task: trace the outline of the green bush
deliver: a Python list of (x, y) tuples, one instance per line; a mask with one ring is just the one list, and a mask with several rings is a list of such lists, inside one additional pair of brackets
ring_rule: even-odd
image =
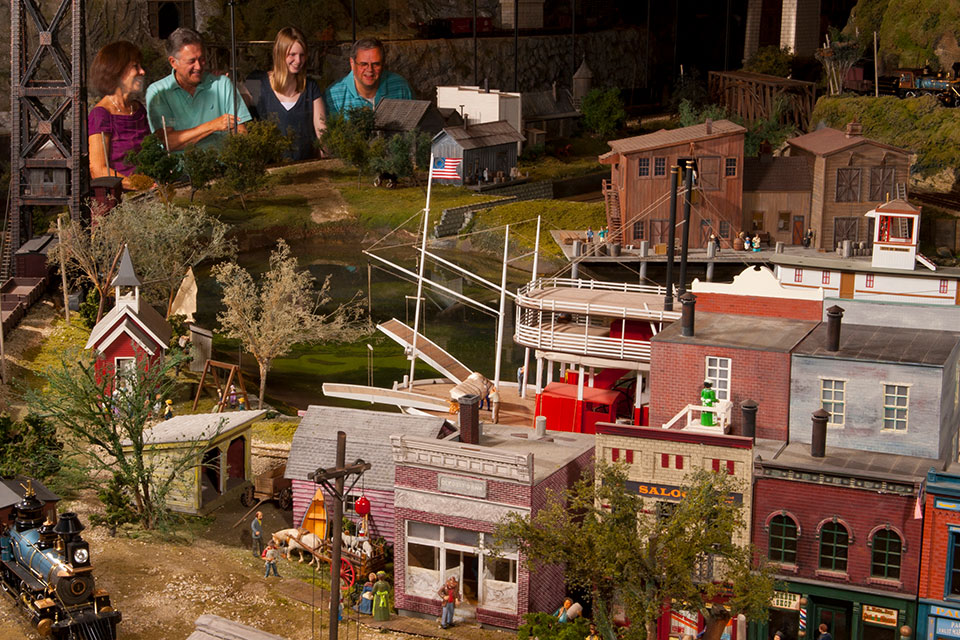
[(126, 161), (136, 167), (138, 173), (148, 176), (162, 187), (171, 184), (181, 177), (183, 170), (181, 158), (178, 154), (168, 153), (165, 148), (158, 134), (149, 134), (144, 139), (138, 152), (131, 150), (126, 157)]
[(55, 426), (35, 415), (29, 414), (21, 421), (15, 421), (7, 415), (0, 416), (0, 475), (24, 474), (44, 481), (56, 474), (60, 470), (63, 443), (58, 439)]
[(202, 148), (192, 145), (183, 153), (183, 168), (190, 181), (191, 187), (191, 193), (190, 200), (193, 201), (196, 192), (209, 187), (210, 183), (223, 175), (224, 167), (219, 158), (219, 150), (215, 148)]
[(219, 153), (219, 161), (223, 168), (223, 183), (240, 197), (242, 205), (246, 208), (244, 196), (263, 189), (268, 181), (266, 170), (268, 165), (281, 161), (284, 151), (289, 148), (291, 141), (281, 133), (277, 124), (271, 121), (253, 121), (246, 123), (247, 133), (243, 135), (231, 135), (226, 138)]
[(524, 616), (524, 624), (518, 629), (517, 640), (583, 640), (589, 632), (589, 623), (584, 617), (580, 617), (571, 622), (560, 623), (555, 616), (545, 613), (529, 613)]
[[(323, 147), (332, 152), (346, 163), (356, 168), (358, 172), (358, 180), (368, 169), (372, 158), (370, 140), (372, 136), (374, 125), (374, 113), (370, 108), (352, 108), (329, 117), (321, 140)], [(377, 153), (382, 153), (383, 149), (378, 149)]]
[(91, 329), (95, 326), (99, 308), (100, 298), (99, 293), (96, 288), (91, 287), (84, 297), (79, 306), (79, 315), (86, 328)]
[(593, 89), (583, 98), (581, 106), (584, 127), (602, 137), (606, 138), (612, 135), (621, 128), (626, 118), (626, 113), (619, 88), (604, 89)]
[(743, 68), (747, 71), (783, 77), (790, 75), (794, 57), (788, 46), (780, 47), (772, 46), (760, 47), (746, 62)]

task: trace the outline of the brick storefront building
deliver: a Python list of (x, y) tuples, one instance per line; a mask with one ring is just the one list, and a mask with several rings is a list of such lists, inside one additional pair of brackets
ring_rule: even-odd
[[(609, 463), (624, 462), (628, 463), (627, 490), (645, 496), (644, 507), (648, 513), (656, 513), (683, 499), (681, 489), (690, 473), (703, 469), (725, 472), (733, 476), (742, 487), (742, 491), (731, 495), (731, 499), (743, 505), (744, 527), (734, 533), (736, 543), (745, 545), (750, 542), (749, 515), (752, 507), (753, 441), (745, 437), (690, 432), (682, 430), (602, 424), (597, 426), (595, 458)], [(704, 624), (695, 612), (678, 609), (665, 612), (658, 625), (658, 640), (665, 640), (687, 634), (695, 637)], [(744, 626), (734, 619), (730, 625), (730, 640), (743, 639)], [(713, 579), (713, 574), (702, 576), (707, 580)]]
[[(571, 487), (583, 473), (592, 473), (594, 442), (593, 435), (547, 432), (540, 438), (535, 431), (484, 423), (483, 433), (474, 441), (465, 431), (461, 416), (461, 441), (440, 441), (397, 435), (391, 437), (395, 467), (395, 605), (402, 614), (432, 617), (440, 615), (439, 587), (451, 574), (459, 577), (463, 603), (457, 607), (457, 618), (503, 628), (517, 629), (526, 613), (536, 611), (553, 612), (565, 597), (563, 567), (545, 567), (533, 575), (516, 550), (504, 549), (494, 557), (492, 534), (498, 522), (510, 512), (533, 516), (546, 505), (547, 489), (559, 493)], [(461, 414), (470, 409), (461, 401)]]
[(950, 472), (939, 472), (932, 468), (928, 471), (925, 492), (923, 545), (919, 578), (917, 636), (918, 640), (952, 640), (960, 637), (960, 476), (958, 466), (953, 464)]
[(929, 459), (827, 447), (825, 457), (812, 457), (810, 445), (758, 440), (754, 490), (753, 541), (761, 553), (777, 566), (777, 576), (786, 590), (777, 593), (767, 622), (754, 625), (754, 640), (770, 640), (779, 629), (789, 638), (816, 639), (818, 624), (827, 623), (834, 640), (902, 640), (901, 628), (916, 629), (916, 595), (923, 521), (915, 513), (917, 498)]
[(650, 375), (650, 425), (658, 427), (670, 420), (689, 404), (698, 404), (704, 380), (710, 380), (719, 400), (730, 400), (733, 404), (731, 427), (734, 434), (742, 433), (740, 402), (750, 399), (757, 403), (756, 432), (757, 437), (786, 440), (788, 419), (790, 378), (790, 350), (816, 326), (817, 322), (782, 318), (760, 317), (697, 312), (695, 318), (694, 336), (682, 336), (681, 323), (676, 322), (664, 329), (651, 340), (653, 366)]

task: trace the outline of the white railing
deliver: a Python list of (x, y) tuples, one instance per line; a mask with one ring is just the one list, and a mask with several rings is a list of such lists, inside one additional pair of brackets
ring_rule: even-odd
[(566, 278), (552, 277), (538, 279), (524, 285), (518, 289), (518, 294), (524, 294), (532, 291), (550, 288), (567, 288), (593, 290), (602, 290), (661, 295), (665, 295), (665, 287), (654, 285), (647, 285)]
[[(612, 304), (585, 303), (530, 297), (529, 293), (549, 288), (568, 288), (588, 290), (597, 290), (624, 293), (637, 293), (664, 296), (664, 288), (650, 285), (636, 285), (624, 283), (614, 283), (590, 280), (577, 280), (561, 278), (543, 278), (523, 286), (517, 292), (516, 303), (518, 307), (555, 313), (571, 313), (596, 316), (619, 318), (649, 319), (663, 321), (672, 321), (680, 318), (680, 312), (651, 308), (645, 303), (640, 306), (627, 306)], [(617, 296), (610, 296), (615, 300)]]
[(515, 341), (522, 346), (544, 350), (636, 361), (650, 362), (651, 350), (649, 341), (614, 338), (584, 334), (563, 333), (536, 326), (523, 325), (518, 323), (514, 337)]
[[(728, 400), (722, 400), (712, 407), (690, 404), (682, 409), (669, 421), (662, 425), (662, 429), (671, 429), (681, 418), (685, 418), (684, 430), (695, 431), (705, 433), (725, 434), (730, 424), (732, 412), (732, 402)], [(715, 418), (715, 426), (705, 426), (700, 423), (700, 414), (705, 412), (713, 413)], [(695, 418), (694, 412), (698, 412)]]

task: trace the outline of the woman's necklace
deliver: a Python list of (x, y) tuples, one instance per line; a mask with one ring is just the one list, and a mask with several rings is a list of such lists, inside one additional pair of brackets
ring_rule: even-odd
[(127, 109), (121, 108), (120, 104), (115, 97), (114, 95), (108, 96), (118, 112), (123, 115), (128, 115), (131, 113), (131, 109), (128, 105)]

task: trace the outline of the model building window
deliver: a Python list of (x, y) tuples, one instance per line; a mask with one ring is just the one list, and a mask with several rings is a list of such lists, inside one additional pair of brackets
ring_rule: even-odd
[(946, 591), (946, 596), (960, 596), (960, 530), (951, 529), (949, 536), (948, 555), (948, 565)]
[(944, 294), (949, 293), (949, 281), (944, 279), (939, 280), (939, 293)]
[(845, 380), (839, 380), (821, 379), (821, 405), (824, 411), (827, 411), (830, 415), (828, 424), (834, 426), (843, 427), (845, 423)]
[(431, 571), (439, 571), (439, 553), (440, 549), (436, 547), (408, 542), (407, 547), (407, 562), (409, 567), (413, 567)]
[(725, 159), (724, 173), (725, 177), (736, 177), (737, 173), (737, 157), (729, 157)]
[(795, 268), (794, 271), (794, 282), (798, 282), (796, 283), (802, 282), (803, 278), (803, 270), (800, 268)]
[(877, 532), (871, 540), (872, 552), (871, 576), (899, 581), (902, 553), (902, 542), (900, 536), (893, 530), (885, 529)]
[(860, 202), (860, 194), (861, 169), (857, 168), (837, 168), (837, 176), (835, 200), (838, 202)]
[(355, 506), (357, 499), (361, 496), (355, 495), (345, 495), (343, 505), (343, 510), (344, 514), (352, 515), (356, 515), (356, 511)]
[(841, 572), (847, 572), (847, 565), (849, 537), (846, 527), (838, 522), (829, 522), (823, 526), (820, 532), (819, 569)]
[(728, 358), (708, 356), (706, 359), (706, 371), (705, 380), (710, 381), (715, 392), (718, 400), (729, 400), (731, 369), (731, 360)]
[(662, 157), (654, 158), (654, 177), (661, 177), (666, 175), (666, 158)]
[(830, 285), (831, 272), (827, 271), (823, 271), (821, 275), (821, 280), (822, 284)]
[(639, 176), (642, 177), (648, 177), (650, 174), (650, 158), (638, 158)]
[(645, 239), (645, 225), (643, 220), (634, 222), (633, 227), (633, 237), (635, 241), (641, 241)]
[(722, 220), (719, 223), (719, 237), (730, 239), (730, 222)]
[(798, 543), (798, 528), (796, 523), (790, 516), (781, 514), (773, 517), (770, 522), (768, 541), (768, 556), (771, 561), (784, 564), (796, 564)]
[(907, 428), (907, 417), (909, 393), (909, 387), (905, 385), (889, 384), (884, 384), (884, 404), (883, 429), (888, 430), (905, 431)]
[(655, 514), (658, 521), (663, 521), (669, 519), (675, 513), (678, 504), (674, 502), (660, 501), (656, 501)]
[(865, 284), (866, 288), (873, 288), (874, 286), (874, 274), (868, 274), (866, 275)]
[(180, 27), (194, 27), (194, 9), (192, 0), (148, 0), (147, 4), (148, 20), (152, 36), (161, 39), (165, 39), (176, 29)]

